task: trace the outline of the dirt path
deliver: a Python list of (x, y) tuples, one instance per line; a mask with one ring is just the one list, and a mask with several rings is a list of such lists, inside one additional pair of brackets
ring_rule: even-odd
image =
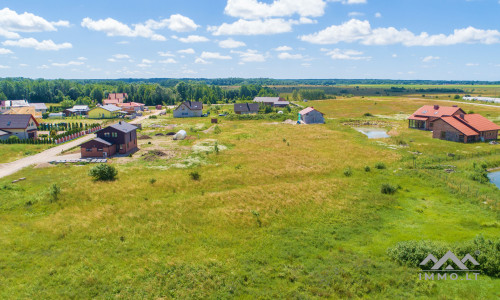
[[(68, 150), (96, 137), (94, 134), (89, 134), (77, 139), (46, 150), (37, 154), (33, 155), (8, 163), (0, 164), (0, 178), (11, 175), (17, 172), (22, 169), (31, 165), (37, 165), (43, 163), (47, 163), (54, 160), (59, 159), (64, 159), (60, 156), (62, 152)], [(152, 115), (158, 115), (161, 111), (152, 110), (152, 113), (135, 119), (128, 123), (136, 124), (142, 121)], [(67, 158), (76, 158), (74, 154), (70, 154)]]

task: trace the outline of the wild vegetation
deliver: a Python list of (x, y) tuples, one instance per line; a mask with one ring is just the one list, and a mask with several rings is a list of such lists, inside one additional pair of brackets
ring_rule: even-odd
[[(303, 126), (266, 120), (241, 120), (218, 117), (217, 131), (208, 118), (173, 119), (171, 114), (144, 121), (139, 136), (139, 151), (130, 157), (112, 159), (110, 163), (120, 174), (114, 181), (95, 181), (88, 174), (94, 165), (60, 165), (48, 168), (29, 168), (0, 180), (0, 298), (293, 298), (438, 298), (444, 295), (449, 298), (491, 299), (497, 297), (499, 280), (495, 258), (477, 258), (486, 263), (478, 281), (423, 281), (417, 277), (419, 254), (411, 257), (405, 249), (418, 253), (428, 245), (440, 255), (442, 249), (472, 251), (480, 249), (495, 253), (499, 237), (498, 218), (500, 194), (495, 186), (470, 176), (500, 165), (500, 146), (483, 143), (461, 144), (432, 139), (429, 132), (407, 129), (406, 117), (421, 105), (434, 103), (437, 99), (394, 97), (353, 98), (307, 102), (325, 114), (327, 124)], [(386, 129), (392, 138), (370, 140), (351, 127), (366, 123)], [(463, 104), (464, 110), (474, 110), (499, 123), (500, 108)], [(188, 139), (174, 142), (167, 134), (180, 129), (187, 130)], [(23, 182), (11, 183), (18, 177), (27, 177)], [(54, 201), (54, 185), (60, 189)]]

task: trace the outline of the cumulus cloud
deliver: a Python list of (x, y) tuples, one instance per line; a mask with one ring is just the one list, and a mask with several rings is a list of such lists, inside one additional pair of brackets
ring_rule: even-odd
[(11, 39), (20, 37), (16, 32), (32, 32), (55, 31), (57, 30), (57, 27), (68, 27), (70, 22), (59, 20), (61, 21), (51, 22), (39, 16), (26, 12), (19, 14), (15, 11), (8, 8), (0, 9), (0, 35)]
[(291, 16), (296, 14), (302, 17), (318, 17), (323, 15), (326, 5), (326, 1), (322, 0), (275, 0), (271, 3), (266, 3), (255, 0), (228, 0), (224, 12), (228, 15), (239, 18), (246, 19), (257, 19), (275, 17)]
[(176, 60), (172, 58), (168, 58), (168, 59), (158, 61), (159, 63), (168, 64), (173, 64), (178, 62)]
[(234, 53), (239, 55), (240, 57), (240, 61), (244, 63), (247, 62), (265, 62), (266, 60), (265, 56), (257, 51), (257, 50), (248, 49), (245, 51), (238, 51), (232, 50), (231, 53)]
[(195, 35), (190, 35), (187, 37), (180, 38), (174, 37), (177, 39), (181, 42), (186, 43), (206, 42), (210, 41), (209, 40), (209, 39), (203, 36)]
[(167, 28), (173, 31), (180, 32), (187, 32), (196, 30), (200, 26), (196, 24), (193, 20), (189, 18), (179, 14), (174, 14), (176, 15), (171, 15), (168, 19), (164, 19), (159, 21), (150, 20), (146, 21), (146, 26), (152, 29), (160, 29)]
[(74, 66), (82, 65), (85, 64), (81, 61), (70, 61), (66, 63), (52, 63), (53, 66), (59, 67), (63, 67)]
[(151, 64), (155, 62), (152, 60), (147, 59), (143, 59), (141, 63), (144, 64)]
[(201, 58), (196, 58), (195, 61), (195, 63), (200, 64), (208, 64), (211, 63)]
[(0, 55), (10, 54), (14, 53), (10, 50), (5, 48), (0, 48)]
[(377, 14), (376, 12), (374, 16), (377, 18), (381, 18), (382, 16), (383, 15), (379, 12), (377, 12)]
[(84, 18), (81, 23), (81, 26), (88, 29), (93, 31), (104, 32), (108, 36), (118, 36), (135, 37), (139, 37), (148, 38), (155, 41), (165, 41), (166, 39), (164, 36), (157, 34), (150, 28), (143, 24), (136, 24), (133, 29), (127, 25), (116, 20), (111, 18), (103, 19), (94, 21), (90, 18)]
[(0, 65), (0, 69), (6, 69), (10, 68), (10, 66), (2, 65)]
[(233, 58), (231, 56), (223, 55), (222, 55), (218, 52), (209, 52), (203, 51), (200, 57), (203, 59), (211, 59), (228, 60)]
[(194, 54), (195, 52), (195, 50), (191, 48), (186, 49), (178, 50), (177, 52), (181, 54)]
[(291, 54), (287, 52), (283, 52), (278, 55), (279, 60), (280, 59), (301, 59), (304, 57), (300, 54)]
[(166, 57), (174, 57), (176, 56), (169, 51), (164, 52), (160, 51), (158, 53), (159, 56)]
[(125, 54), (116, 54), (112, 55), (114, 58), (119, 59), (129, 59), (130, 57), (129, 55)]
[(332, 59), (337, 60), (370, 60), (371, 58), (372, 57), (366, 56), (362, 56), (364, 53), (360, 51), (354, 50), (342, 50), (337, 48), (327, 52), (326, 55), (330, 56)]
[(247, 46), (246, 45), (244, 42), (234, 40), (230, 38), (219, 42), (219, 47), (224, 48), (235, 48)]
[(285, 45), (286, 46), (280, 46), (276, 48), (273, 49), (276, 51), (289, 51), (294, 50), (290, 47)]
[(65, 49), (72, 48), (72, 44), (68, 43), (56, 44), (51, 40), (47, 40), (39, 41), (33, 38), (25, 38), (17, 40), (8, 40), (1, 43), (5, 46), (15, 46), (25, 48), (33, 48), (37, 50), (52, 51), (57, 51), (61, 49)]
[(429, 62), (433, 60), (439, 60), (440, 58), (441, 57), (433, 56), (427, 56), (423, 58), (422, 61), (423, 62)]
[(366, 4), (367, 2), (367, 0), (328, 0), (331, 2), (340, 2), (345, 5), (362, 4)]
[(430, 35), (425, 32), (416, 35), (408, 30), (404, 29), (399, 30), (393, 27), (384, 27), (372, 29), (369, 21), (361, 21), (356, 19), (353, 19), (340, 25), (333, 25), (325, 29), (315, 33), (301, 36), (300, 40), (316, 44), (334, 44), (342, 42), (352, 43), (353, 42), (358, 42), (365, 45), (379, 45), (402, 44), (406, 46), (439, 46), (452, 45), (466, 43), (471, 44), (475, 43), (492, 44), (500, 42), (500, 32), (496, 30), (484, 30), (471, 27), (460, 29), (456, 29), (453, 33), (448, 35), (442, 34)]
[(479, 64), (475, 63), (466, 63), (465, 65), (468, 67), (479, 66)]
[(350, 17), (353, 17), (364, 16), (364, 13), (360, 12), (354, 12), (356, 11), (348, 13), (349, 18)]
[(232, 23), (224, 23), (219, 26), (209, 26), (207, 30), (211, 31), (213, 35), (266, 35), (290, 32), (292, 31), (292, 22), (282, 19), (251, 20), (241, 19), (237, 21)]

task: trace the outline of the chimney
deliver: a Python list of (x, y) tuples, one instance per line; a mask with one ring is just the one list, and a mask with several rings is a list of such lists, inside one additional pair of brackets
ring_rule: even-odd
[(464, 114), (460, 114), (460, 118), (463, 119), (464, 119), (465, 114), (464, 116)]
[(434, 105), (434, 110), (439, 110), (439, 105)]

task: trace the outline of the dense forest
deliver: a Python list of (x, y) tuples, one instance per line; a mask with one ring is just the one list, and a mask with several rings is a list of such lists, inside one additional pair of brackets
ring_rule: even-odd
[(223, 88), (217, 85), (211, 85), (198, 81), (180, 81), (176, 82), (168, 81), (162, 83), (140, 82), (129, 82), (117, 80), (66, 80), (60, 79), (54, 80), (14, 78), (0, 79), (0, 100), (6, 100), (25, 99), (31, 102), (60, 103), (64, 107), (70, 107), (76, 104), (89, 104), (102, 103), (109, 93), (128, 93), (128, 101), (144, 103), (148, 105), (166, 104), (170, 105), (184, 100), (201, 101), (205, 103), (216, 103), (217, 101), (250, 100), (257, 96), (278, 96), (274, 89), (256, 84), (248, 84), (230, 88)]
[[(185, 100), (200, 101), (204, 103), (231, 102), (238, 100), (250, 100), (257, 96), (277, 96), (282, 93), (290, 93), (293, 100), (307, 99), (314, 100), (324, 99), (340, 95), (390, 95), (414, 93), (464, 93), (462, 89), (438, 86), (445, 84), (481, 84), (492, 85), (500, 82), (461, 81), (395, 80), (377, 80), (365, 79), (361, 80), (331, 79), (305, 79), (299, 80), (258, 78), (254, 79), (232, 78), (210, 79), (163, 79), (159, 78), (145, 79), (130, 79), (108, 80), (91, 79), (87, 80), (71, 80), (59, 79), (53, 80), (18, 78), (0, 79), (0, 100), (6, 100), (25, 99), (31, 102), (60, 103), (62, 107), (70, 107), (76, 104), (93, 104), (102, 103), (109, 93), (128, 93), (128, 101), (144, 103), (148, 105), (166, 104), (171, 105)], [(376, 84), (413, 85), (413, 88), (397, 87), (360, 87), (356, 84)], [(418, 85), (436, 85), (435, 88), (418, 88)]]

